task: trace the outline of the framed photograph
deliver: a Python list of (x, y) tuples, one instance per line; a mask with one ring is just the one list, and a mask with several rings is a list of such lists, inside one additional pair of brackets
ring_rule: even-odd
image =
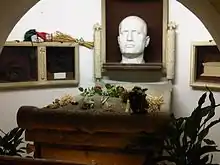
[[(168, 15), (168, 0), (156, 0), (152, 1), (132, 0), (126, 0), (128, 1), (120, 0), (102, 0), (102, 42), (101, 49), (103, 68), (106, 70), (161, 70), (166, 67), (166, 43), (167, 37)], [(131, 15), (140, 16), (147, 24), (148, 28), (148, 32), (147, 32), (150, 37), (150, 41), (148, 47), (145, 48), (144, 53), (144, 64), (121, 64), (120, 62), (122, 57), (120, 51), (118, 44), (118, 31), (120, 22), (126, 17)]]
[(191, 68), (190, 85), (194, 88), (205, 88), (206, 86), (210, 88), (216, 88), (220, 89), (220, 52), (215, 42), (213, 41), (209, 41), (205, 42), (193, 42), (191, 48)]

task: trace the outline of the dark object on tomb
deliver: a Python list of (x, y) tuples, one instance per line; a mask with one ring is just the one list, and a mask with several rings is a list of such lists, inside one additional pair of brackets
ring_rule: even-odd
[(130, 107), (133, 112), (137, 114), (137, 113), (141, 114), (142, 113), (146, 113), (147, 111), (148, 106), (149, 108), (149, 103), (147, 102), (146, 97), (147, 96), (145, 92), (148, 89), (143, 89), (139, 87), (135, 87), (129, 92), (128, 96), (130, 103)]

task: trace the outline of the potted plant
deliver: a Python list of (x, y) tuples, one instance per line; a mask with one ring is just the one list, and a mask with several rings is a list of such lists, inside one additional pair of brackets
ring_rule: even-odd
[(21, 147), (19, 146), (23, 143), (23, 139), (22, 135), (24, 131), (24, 129), (17, 127), (13, 129), (10, 132), (6, 133), (0, 129), (0, 132), (2, 132), (3, 136), (0, 136), (0, 155), (17, 156), (21, 156), (22, 153), (25, 153), (26, 147)]
[(186, 117), (175, 118), (174, 115), (171, 115), (171, 120), (165, 132), (165, 138), (161, 141), (163, 141), (162, 145), (158, 145), (160, 141), (153, 142), (151, 137), (155, 135), (146, 134), (141, 136), (135, 146), (141, 146), (141, 148), (149, 147), (149, 142), (152, 146), (154, 145), (158, 152), (153, 154), (151, 153), (151, 158), (154, 154), (153, 160), (148, 158), (150, 152), (146, 152), (146, 160), (144, 164), (149, 164), (149, 160), (151, 164), (164, 164), (187, 165), (213, 165), (213, 153), (219, 151), (216, 144), (213, 140), (206, 138), (211, 128), (220, 122), (220, 119), (212, 120), (215, 115), (215, 108), (220, 105), (216, 103), (212, 92), (207, 88), (209, 93), (208, 96), (210, 104), (206, 106), (203, 106), (207, 98), (207, 92), (204, 93), (200, 98), (197, 106), (191, 114), (190, 116)]

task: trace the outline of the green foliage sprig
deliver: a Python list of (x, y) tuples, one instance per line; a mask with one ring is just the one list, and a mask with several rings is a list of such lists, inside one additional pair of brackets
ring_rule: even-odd
[(118, 86), (109, 84), (105, 84), (105, 86), (104, 87), (98, 86), (93, 87), (89, 88), (85, 88), (79, 87), (79, 91), (80, 91), (82, 96), (86, 96), (91, 97), (97, 94), (97, 95), (104, 96), (114, 97), (119, 98), (121, 95), (125, 90), (122, 86)]

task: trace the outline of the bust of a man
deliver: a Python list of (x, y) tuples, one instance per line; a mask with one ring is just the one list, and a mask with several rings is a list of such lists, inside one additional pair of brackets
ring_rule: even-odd
[(122, 58), (121, 63), (130, 64), (141, 64), (145, 63), (144, 58), (144, 50), (148, 45), (151, 37), (147, 36), (147, 23), (141, 18), (137, 16), (128, 16), (121, 21), (119, 25), (119, 31), (118, 42), (120, 49), (121, 55), (122, 53)]

